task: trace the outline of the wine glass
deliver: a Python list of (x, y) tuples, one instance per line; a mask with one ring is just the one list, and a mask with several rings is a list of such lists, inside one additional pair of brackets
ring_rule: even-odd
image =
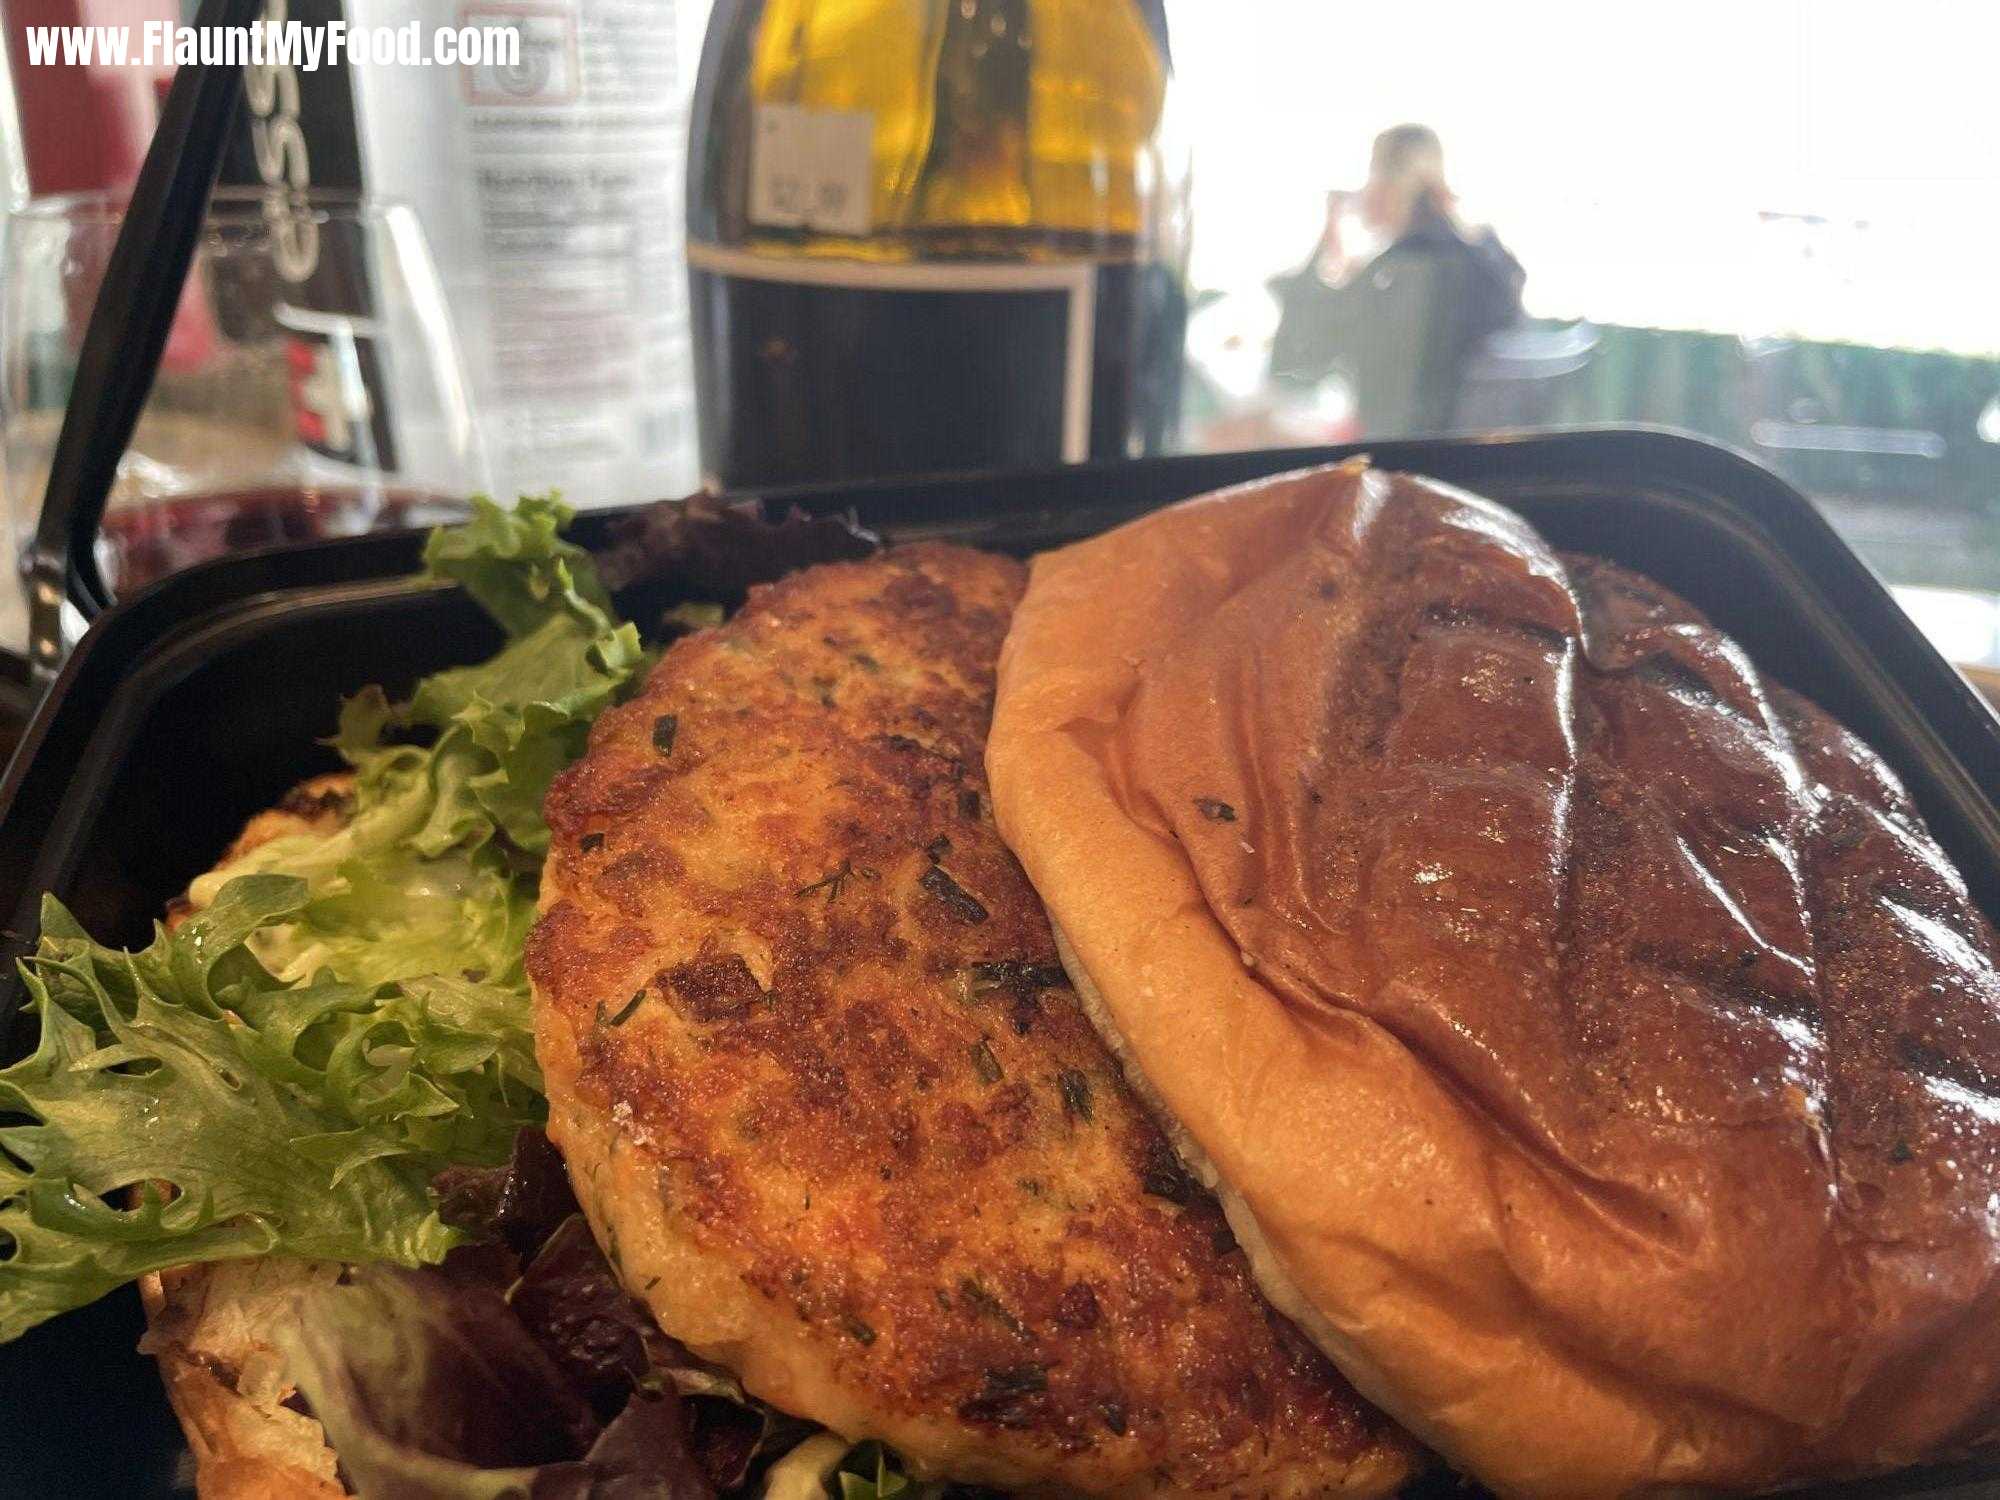
[[(219, 187), (211, 203), (160, 368), (119, 468), (96, 541), (98, 565), (114, 594), (129, 594), (180, 568), (229, 551), (390, 527), (430, 524), (462, 513), (465, 495), (489, 488), (487, 462), (449, 314), (420, 226), (408, 206), (326, 191), (296, 194)], [(120, 196), (89, 193), (31, 200), (6, 215), (0, 281), (0, 484), (17, 559), (34, 531), (83, 333), (123, 218)], [(0, 643), (19, 646), (27, 635), (17, 576), (10, 570), (0, 591)]]

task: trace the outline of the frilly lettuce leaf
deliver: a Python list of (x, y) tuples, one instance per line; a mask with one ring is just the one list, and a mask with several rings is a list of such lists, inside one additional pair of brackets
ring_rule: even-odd
[(438, 1261), (461, 1236), (438, 1219), (427, 1185), (447, 1163), (504, 1161), (518, 1128), (539, 1119), (544, 1106), (525, 1008), (511, 991), (441, 976), (382, 985), (347, 983), (329, 971), (289, 984), (272, 976), (250, 949), (258, 932), (296, 918), (308, 899), (303, 880), (262, 874), (229, 883), (210, 907), (133, 954), (95, 944), (57, 902), (46, 903), (40, 949), (23, 971), (42, 1028), (35, 1052), (0, 1072), (0, 1111), (28, 1118), (0, 1133), (0, 1341), (150, 1271), (197, 1261), (265, 1254), (416, 1265)]
[(555, 494), (523, 497), (511, 511), (483, 497), (474, 497), (471, 519), (433, 532), (423, 555), (428, 574), (463, 585), (513, 639), (529, 634), (555, 612), (591, 617), (605, 630), (615, 626), (610, 599), (587, 552), (559, 535), (575, 514)]
[(339, 832), (277, 838), (191, 887), (195, 916), (136, 954), (97, 945), (56, 902), (46, 904), (39, 950), (23, 971), (41, 1031), (35, 1053), (0, 1072), (0, 1109), (28, 1122), (0, 1128), (0, 1341), (155, 1268), (260, 1253), (413, 1266), (437, 1262), (462, 1235), (437, 1216), (428, 1186), (442, 1168), (503, 1162), (517, 1130), (544, 1115), (521, 955), (547, 835), (538, 810), (550, 778), (582, 750), (590, 721), (624, 689), (644, 662), (635, 630), (618, 622), (587, 555), (558, 536), (571, 513), (552, 497), (524, 499), (512, 512), (478, 499), (470, 522), (435, 533), (425, 551), (429, 576), (463, 584), (506, 631), (507, 645), (489, 661), (432, 675), (403, 703), (370, 688), (344, 706), (335, 744), (357, 773), (352, 813)]
[[(518, 850), (544, 853), (548, 836), (539, 809), (553, 776), (582, 752), (589, 724), (644, 664), (636, 628), (618, 622), (586, 553), (556, 535), (572, 513), (552, 497), (524, 499), (512, 513), (478, 499), (472, 521), (434, 534), (424, 554), (429, 574), (464, 585), (508, 633), (508, 645), (487, 662), (442, 671), (423, 680), (407, 703), (391, 704), (375, 689), (347, 706), (335, 744), (359, 773), (365, 801), (371, 784), (395, 785), (427, 763), (433, 805), (406, 843), (426, 857), (501, 835)], [(424, 749), (383, 743), (390, 731), (435, 730), (436, 739)]]
[(336, 879), (305, 907), (300, 922), (273, 934), (257, 950), (290, 978), (326, 967), (357, 983), (383, 983), (419, 976), (464, 979), (525, 995), (521, 950), (534, 916), (534, 884), (495, 859), (457, 852), (432, 861), (394, 848), (338, 866)]
[(646, 661), (635, 628), (617, 621), (587, 554), (557, 535), (572, 513), (552, 497), (529, 497), (511, 512), (478, 498), (471, 521), (435, 532), (425, 551), (428, 575), (465, 585), (508, 634), (508, 642), (494, 658), (425, 677), (408, 700), (393, 703), (379, 687), (366, 688), (343, 706), (333, 744), (356, 771), (355, 803), (348, 824), (331, 836), (299, 835), (273, 840), (194, 884), (190, 894), (197, 907), (238, 874), (272, 870), (305, 878), (312, 897), (294, 925), (265, 934), (258, 952), (290, 978), (327, 964), (347, 979), (382, 982), (428, 973), (471, 974), (522, 989), (519, 949), (533, 915), (536, 879), (549, 836), (539, 808), (552, 778), (584, 751), (590, 723), (630, 685)]

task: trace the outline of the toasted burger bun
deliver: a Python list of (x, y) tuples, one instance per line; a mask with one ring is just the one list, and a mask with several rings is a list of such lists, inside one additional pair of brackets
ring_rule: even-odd
[(1062, 929), (1078, 990), (1130, 1071), (1213, 1173), (1267, 1289), (1373, 1399), (1450, 1458), (1507, 1494), (1598, 1496), (1688, 1484), (1749, 1488), (1899, 1465), (1994, 1440), (2000, 1417), (2000, 998), (1992, 931), (1886, 767), (1817, 709), (1762, 679), (1740, 650), (1658, 586), (1608, 565), (1558, 556), (1519, 517), (1470, 495), (1350, 463), (1204, 497), (1038, 560), (1003, 654), (988, 764), (999, 824)]
[(156, 1357), (168, 1398), (181, 1424), (195, 1462), (197, 1492), (202, 1500), (342, 1500), (350, 1493), (339, 1479), (335, 1456), (319, 1421), (290, 1404), (297, 1391), (271, 1333), (314, 1278), (338, 1276), (338, 1265), (272, 1258), (203, 1264), (142, 1278), (141, 1291), (150, 1329), (141, 1346)]
[[(280, 1257), (199, 1264), (141, 1278), (140, 1289), (149, 1327), (141, 1347), (153, 1355), (196, 1464), (196, 1484), (201, 1500), (344, 1500), (348, 1495), (320, 1422), (296, 1406), (297, 1390), (271, 1332), (313, 1281), (339, 1275), (338, 1265)], [(340, 771), (309, 779), (273, 808), (254, 816), (218, 864), (219, 869), (277, 837), (303, 833), (330, 836), (346, 822), (353, 775)], [(183, 900), (168, 913), (169, 925), (178, 925), (193, 909)]]

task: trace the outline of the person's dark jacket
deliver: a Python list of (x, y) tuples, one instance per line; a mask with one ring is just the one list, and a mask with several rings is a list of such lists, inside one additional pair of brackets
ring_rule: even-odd
[(1468, 236), (1427, 197), (1420, 201), (1407, 229), (1384, 253), (1446, 257), (1458, 260), (1464, 268), (1460, 282), (1459, 303), (1452, 314), (1456, 367), (1462, 370), (1464, 360), (1489, 335), (1520, 320), (1525, 270), (1490, 227), (1482, 227)]
[[(1490, 228), (1466, 235), (1429, 200), (1424, 200), (1401, 236), (1342, 285), (1329, 287), (1317, 274), (1317, 253), (1300, 270), (1271, 282), (1282, 308), (1271, 357), (1272, 376), (1285, 383), (1313, 384), (1340, 366), (1356, 381), (1363, 420), (1370, 430), (1439, 430), (1450, 423), (1468, 362), (1486, 337), (1520, 319), (1525, 271)], [(1404, 317), (1385, 310), (1388, 287), (1413, 265), (1425, 272), (1421, 285), (1437, 289), (1418, 329)], [(1384, 348), (1405, 340), (1410, 347)]]

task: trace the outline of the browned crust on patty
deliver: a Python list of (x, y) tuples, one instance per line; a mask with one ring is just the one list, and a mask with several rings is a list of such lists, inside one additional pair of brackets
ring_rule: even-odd
[(733, 622), (674, 644), (636, 699), (599, 720), (587, 756), (551, 789), (544, 915), (527, 946), (555, 1136), (602, 1241), (668, 1331), (739, 1371), (752, 1391), (852, 1437), (883, 1436), (926, 1471), (993, 1483), (1086, 1491), (1285, 1495), (1391, 1489), (1410, 1469), (1409, 1450), (1315, 1350), (1259, 1298), (1215, 1203), (1187, 1178), (1076, 1005), (1041, 905), (992, 824), (983, 761), (997, 653), (1024, 576), (1012, 560), (929, 544), (806, 571), (755, 592)]

